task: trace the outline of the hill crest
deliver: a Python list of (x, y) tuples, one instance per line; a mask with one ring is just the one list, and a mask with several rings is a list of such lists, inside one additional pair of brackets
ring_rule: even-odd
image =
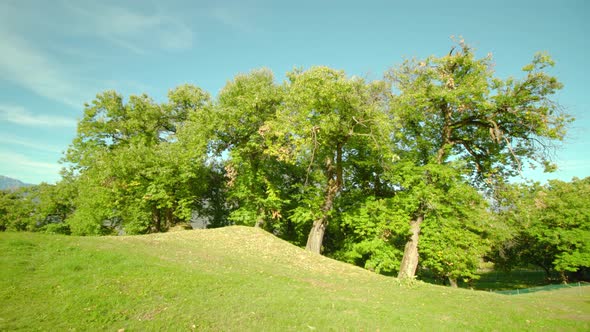
[[(290, 269), (299, 269), (327, 276), (335, 274), (352, 276), (356, 277), (385, 278), (398, 284), (398, 279), (383, 276), (354, 265), (338, 261), (321, 255), (315, 254), (281, 239), (266, 231), (252, 227), (236, 225), (221, 228), (207, 229), (199, 229), (162, 233), (157, 233), (138, 236), (119, 236), (111, 238), (129, 242), (147, 242), (157, 247), (161, 246), (165, 247), (169, 244), (175, 246), (181, 246), (191, 253), (208, 252), (210, 258), (216, 257), (223, 260), (258, 261), (262, 264), (266, 263), (276, 265), (281, 268)], [(159, 257), (165, 259), (171, 259), (167, 253)]]

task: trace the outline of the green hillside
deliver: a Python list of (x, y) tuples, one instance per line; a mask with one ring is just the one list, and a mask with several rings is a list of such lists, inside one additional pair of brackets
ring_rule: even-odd
[(0, 233), (0, 330), (57, 331), (148, 331), (161, 330), (180, 331), (203, 330), (299, 331), (354, 330), (372, 331), (407, 330), (483, 330), (487, 331), (526, 330), (590, 331), (590, 287), (586, 287), (516, 296), (441, 287), (422, 283), (402, 284), (396, 279), (379, 275), (302, 250), (260, 230), (243, 227), (228, 227), (221, 229), (188, 231), (128, 237), (72, 237), (25, 233)]

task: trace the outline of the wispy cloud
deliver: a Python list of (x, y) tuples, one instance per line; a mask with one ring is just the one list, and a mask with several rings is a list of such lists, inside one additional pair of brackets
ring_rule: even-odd
[(59, 116), (41, 115), (36, 115), (31, 113), (24, 108), (19, 106), (4, 105), (0, 104), (0, 120), (23, 126), (42, 127), (76, 127), (77, 121), (73, 118)]
[(77, 18), (83, 20), (83, 24), (78, 25), (78, 29), (87, 35), (93, 35), (109, 42), (137, 53), (143, 53), (153, 50), (184, 50), (192, 47), (194, 37), (193, 32), (187, 24), (179, 17), (175, 17), (162, 13), (144, 13), (123, 7), (102, 2), (64, 2), (65, 8)]
[(2, 171), (3, 175), (18, 179), (25, 182), (32, 183), (39, 183), (43, 181), (56, 182), (60, 177), (59, 173), (62, 167), (60, 164), (34, 160), (24, 155), (16, 153), (4, 151), (0, 151), (0, 160), (6, 161), (2, 167)]
[(252, 13), (250, 8), (242, 7), (243, 8), (233, 7), (229, 7), (213, 7), (210, 11), (211, 17), (223, 24), (231, 27), (236, 30), (243, 32), (252, 32), (254, 28), (251, 22)]
[(46, 144), (37, 140), (31, 140), (27, 138), (19, 137), (11, 135), (0, 134), (0, 143), (8, 145), (15, 145), (39, 151), (55, 153), (60, 153), (65, 150), (65, 147), (60, 147), (53, 145)]
[[(64, 0), (48, 5), (43, 4), (33, 5), (25, 1), (20, 2), (0, 2), (0, 80), (6, 81), (31, 91), (38, 95), (74, 108), (78, 109), (96, 93), (110, 87), (103, 81), (107, 78), (96, 74), (100, 69), (101, 57), (113, 55), (113, 45), (138, 54), (165, 50), (170, 51), (192, 48), (194, 38), (192, 30), (178, 17), (158, 12), (146, 13), (126, 8), (101, 2), (69, 1)], [(44, 28), (38, 31), (32, 30), (33, 26)], [(48, 11), (47, 15), (37, 15), (41, 11)], [(95, 45), (94, 50), (87, 49), (89, 44)], [(89, 62), (96, 65), (88, 66)]]
[(64, 74), (65, 72), (57, 62), (50, 59), (48, 55), (30, 45), (30, 43), (18, 36), (10, 33), (0, 25), (0, 39), (2, 42), (0, 45), (0, 77), (4, 80), (10, 81), (18, 85), (29, 89), (39, 95), (62, 103), (74, 107), (80, 107), (81, 103), (80, 97), (81, 93), (80, 88), (75, 82)]
[(57, 163), (50, 163), (33, 160), (23, 155), (9, 152), (0, 152), (0, 158), (4, 160), (9, 160), (13, 165), (20, 166), (28, 168), (32, 168), (37, 169), (41, 171), (54, 171), (59, 172), (61, 165)]

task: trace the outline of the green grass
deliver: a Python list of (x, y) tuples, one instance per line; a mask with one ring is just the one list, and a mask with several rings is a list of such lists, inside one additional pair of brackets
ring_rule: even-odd
[(538, 331), (543, 330), (590, 330), (590, 287), (512, 296), (438, 286), (419, 282), (405, 285), (394, 278), (382, 276), (302, 250), (257, 229), (242, 227), (231, 227), (221, 229), (170, 233), (130, 237), (72, 237), (22, 233), (0, 233), (0, 330), (79, 331), (97, 330), (112, 331), (157, 331), (225, 330), (248, 331), (316, 331), (461, 330), (489, 331), (522, 330)]

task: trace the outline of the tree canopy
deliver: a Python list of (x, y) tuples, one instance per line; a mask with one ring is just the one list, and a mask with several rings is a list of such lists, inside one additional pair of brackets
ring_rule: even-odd
[(538, 183), (514, 185), (507, 188), (502, 194), (502, 198), (499, 202), (500, 208), (499, 215), (510, 229), (506, 238), (499, 240), (492, 253), (492, 260), (500, 267), (507, 269), (520, 265), (532, 264), (542, 268), (550, 279), (552, 272), (557, 272), (563, 281), (567, 280), (567, 272), (587, 273), (590, 264), (590, 177), (583, 179), (574, 178), (570, 183), (557, 180), (550, 180), (545, 186)]
[[(414, 277), (418, 262), (418, 243), (421, 226), (428, 214), (438, 214), (433, 208), (437, 206), (430, 198), (446, 197), (450, 179), (445, 177), (441, 182), (436, 175), (451, 172), (458, 172), (463, 174), (454, 181), (467, 181), (475, 188), (493, 188), (521, 171), (522, 165), (526, 161), (540, 163), (549, 171), (552, 167), (547, 150), (555, 142), (563, 139), (569, 116), (561, 113), (558, 105), (550, 98), (563, 85), (543, 70), (554, 64), (547, 54), (536, 54), (531, 63), (523, 67), (525, 76), (522, 80), (510, 78), (503, 80), (493, 76), (491, 56), (478, 59), (470, 46), (461, 41), (445, 57), (432, 57), (422, 60), (409, 60), (388, 72), (388, 78), (398, 92), (392, 97), (391, 108), (400, 124), (396, 137), (402, 161), (414, 164), (414, 168), (405, 167), (402, 172), (409, 172), (414, 182), (405, 190), (410, 192), (419, 187), (420, 192), (414, 195), (415, 208), (410, 222), (412, 234), (407, 243), (399, 274), (400, 277)], [(399, 177), (400, 170), (396, 169), (392, 177)]]
[(124, 97), (115, 91), (102, 92), (86, 106), (75, 137), (64, 157), (63, 180), (55, 185), (43, 185), (27, 191), (1, 193), (1, 230), (35, 230), (81, 235), (158, 233), (199, 220), (212, 227), (239, 224), (261, 227), (295, 244), (381, 273), (396, 274), (402, 278), (412, 278), (421, 270), (449, 280), (454, 286), (460, 278), (473, 279), (482, 260), (489, 259), (506, 268), (527, 262), (551, 271), (572, 272), (588, 267), (588, 214), (583, 199), (575, 193), (588, 191), (588, 179), (529, 186), (508, 184), (526, 163), (552, 170), (551, 150), (565, 137), (567, 126), (573, 120), (552, 98), (563, 85), (548, 72), (555, 62), (545, 53), (537, 53), (530, 64), (523, 66), (522, 78), (496, 78), (491, 55), (481, 57), (461, 40), (446, 55), (408, 60), (386, 72), (383, 79), (369, 80), (323, 66), (291, 70), (280, 83), (268, 68), (235, 75), (215, 97), (195, 85), (182, 85), (169, 91), (167, 101), (159, 102), (144, 94)]

